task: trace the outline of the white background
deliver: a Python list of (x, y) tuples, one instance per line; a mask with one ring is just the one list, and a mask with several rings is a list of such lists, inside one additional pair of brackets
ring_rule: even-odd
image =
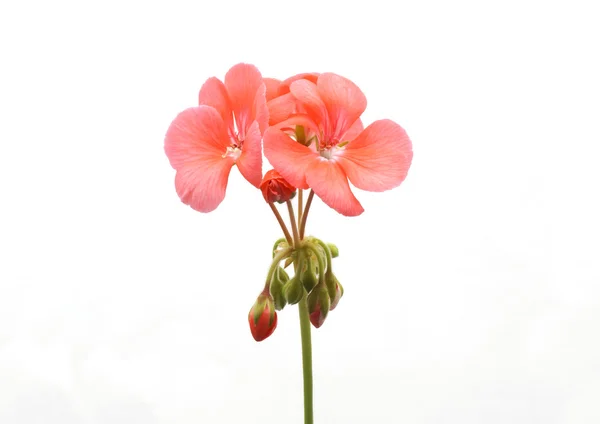
[(259, 345), (250, 336), (246, 315), (261, 287), (269, 264), (271, 244), (281, 233), (262, 197), (233, 169), (225, 202), (212, 214), (200, 214), (180, 203), (173, 186), (174, 174), (163, 151), (163, 135), (177, 112), (196, 103), (199, 86), (210, 76), (223, 77), (230, 66), (243, 61), (257, 65), (264, 76), (283, 78), (305, 71), (333, 71), (354, 80), (370, 102), (363, 121), (390, 118), (404, 126), (413, 140), (415, 156), (408, 178), (400, 188), (379, 194), (355, 191), (367, 211), (359, 218), (344, 218), (317, 201), (308, 221), (308, 232), (338, 244), (341, 254), (334, 267), (347, 293), (321, 329), (313, 333), (316, 423), (600, 423), (600, 296), (599, 119), (600, 115), (599, 16), (591, 1), (415, 2), (226, 2), (196, 0), (192, 2), (5, 2), (0, 8), (0, 423), (302, 423), (302, 403), (299, 331), (296, 308), (285, 308), (274, 335)]

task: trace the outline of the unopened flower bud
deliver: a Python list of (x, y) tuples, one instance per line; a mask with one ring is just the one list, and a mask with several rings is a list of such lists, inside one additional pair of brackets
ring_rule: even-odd
[(342, 296), (343, 296), (343, 289), (342, 285), (338, 282), (336, 286), (336, 290), (335, 295), (331, 300), (330, 311), (334, 310)]
[(328, 248), (329, 247), (332, 257), (333, 258), (335, 258), (339, 256), (339, 250), (335, 244), (331, 243), (327, 243)]
[(265, 339), (271, 335), (277, 326), (277, 315), (274, 308), (274, 303), (272, 297), (265, 294), (260, 294), (250, 311), (248, 317), (251, 333), (255, 340), (259, 342)]
[(306, 267), (301, 273), (299, 277), (307, 293), (310, 293), (317, 284), (318, 283), (318, 279), (315, 266), (313, 262), (317, 260), (313, 258), (307, 262)]
[(297, 304), (302, 298), (304, 294), (304, 290), (303, 286), (298, 277), (299, 276), (295, 276), (285, 283), (283, 287), (283, 294), (287, 302), (291, 305)]
[(283, 283), (287, 282), (290, 279), (289, 276), (283, 267), (280, 266), (276, 269), (275, 276), (277, 278)]
[(329, 295), (332, 300), (335, 298), (337, 289), (337, 284), (338, 286), (339, 282), (333, 272), (328, 272), (325, 276), (325, 280), (327, 289)]
[(275, 272), (272, 280), (271, 280), (269, 288), (271, 296), (273, 297), (275, 309), (279, 311), (283, 309), (287, 303), (287, 302), (283, 294), (284, 283), (288, 281), (289, 277), (283, 268), (278, 267)]
[(330, 309), (330, 299), (327, 288), (323, 286), (320, 286), (311, 292), (308, 298), (309, 318), (314, 327), (319, 328), (324, 322)]
[(283, 203), (293, 198), (296, 193), (296, 188), (286, 181), (276, 170), (272, 169), (266, 173), (259, 187), (261, 189), (263, 196), (268, 203), (275, 203), (273, 202)]

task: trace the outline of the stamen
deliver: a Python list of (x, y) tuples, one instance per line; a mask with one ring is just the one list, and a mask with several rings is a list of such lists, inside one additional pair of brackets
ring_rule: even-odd
[(332, 150), (331, 148), (327, 148), (327, 149), (320, 150), (320, 156), (321, 156), (327, 159), (332, 159)]
[(227, 147), (226, 151), (222, 156), (222, 158), (231, 157), (234, 159), (234, 163), (239, 158), (242, 152), (242, 150), (233, 144), (232, 146)]

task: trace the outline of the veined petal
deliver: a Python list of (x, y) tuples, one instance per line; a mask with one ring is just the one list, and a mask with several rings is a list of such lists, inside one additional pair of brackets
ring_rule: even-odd
[(261, 134), (257, 121), (254, 121), (246, 133), (246, 137), (243, 144), (242, 151), (239, 157), (235, 162), (244, 178), (257, 188), (259, 186), (262, 180), (262, 163)]
[(218, 111), (210, 106), (203, 105), (189, 108), (180, 113), (173, 121), (167, 131), (165, 138), (165, 152), (173, 168), (179, 169), (188, 163), (195, 163), (200, 158), (221, 159), (230, 143), (227, 133), (227, 128)]
[(365, 95), (362, 92), (352, 81), (338, 75), (331, 73), (325, 73), (320, 75), (316, 84), (319, 97), (321, 98), (327, 109), (331, 121), (332, 129), (332, 137), (338, 140), (346, 133), (365, 110), (367, 103)]
[(224, 199), (230, 171), (233, 164), (233, 159), (229, 157), (224, 158), (200, 160), (188, 163), (183, 167), (177, 170), (175, 181), (176, 190), (182, 202), (189, 205), (194, 209), (200, 212), (212, 212)]
[(279, 89), (282, 83), (280, 80), (272, 78), (263, 78), (263, 81), (265, 85), (266, 89), (266, 98), (267, 102), (275, 98), (279, 95)]
[(199, 105), (205, 105), (210, 106), (217, 110), (227, 127), (231, 127), (232, 117), (232, 113), (231, 106), (225, 85), (220, 80), (215, 77), (211, 77), (202, 86), (199, 93)]
[(263, 138), (265, 155), (273, 167), (291, 184), (298, 188), (304, 189), (308, 188), (305, 176), (305, 169), (314, 161), (319, 160), (318, 153), (295, 141), (281, 131), (273, 127), (269, 127), (265, 133)]
[(354, 139), (363, 131), (364, 127), (362, 122), (359, 117), (354, 123), (342, 137), (342, 141), (350, 141)]
[(412, 144), (403, 128), (391, 120), (380, 120), (371, 124), (356, 138), (345, 147), (335, 153), (336, 159), (354, 186), (364, 190), (378, 192), (388, 190), (398, 186), (405, 179), (412, 160)]
[(293, 82), (290, 86), (290, 90), (293, 96), (298, 100), (305, 110), (308, 115), (322, 128), (327, 132), (329, 128), (329, 118), (326, 106), (325, 104), (319, 96), (316, 84), (306, 80), (302, 79)]
[(306, 180), (309, 187), (329, 206), (338, 212), (346, 216), (356, 216), (361, 214), (364, 210), (360, 203), (351, 192), (346, 175), (342, 169), (336, 162), (322, 158), (317, 158), (317, 160), (312, 162), (306, 171)]
[[(255, 66), (241, 63), (234, 66), (226, 73), (224, 84), (227, 91), (236, 120), (239, 132), (247, 131), (254, 120), (258, 120), (259, 128), (265, 128), (268, 124), (268, 113), (262, 113), (266, 108), (265, 90), (262, 76), (259, 71)], [(262, 91), (262, 100), (257, 98), (257, 93), (260, 88)]]
[(177, 116), (168, 129), (165, 139), (165, 151), (171, 164), (177, 171), (175, 182), (177, 192), (182, 202), (201, 212), (209, 212), (215, 209), (223, 200), (233, 159), (229, 156), (223, 157), (229, 142), (226, 127), (218, 111), (210, 106), (201, 105), (196, 107), (186, 109)]
[[(253, 118), (254, 116), (254, 122), (257, 122), (261, 134), (265, 131), (268, 126), (269, 120), (269, 113), (265, 95), (266, 89), (264, 82), (259, 88), (256, 93), (254, 107), (252, 113)], [(247, 132), (250, 128), (246, 128)]]

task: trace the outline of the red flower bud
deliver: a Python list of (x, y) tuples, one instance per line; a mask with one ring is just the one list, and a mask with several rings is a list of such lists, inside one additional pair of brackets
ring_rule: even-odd
[(334, 310), (337, 305), (343, 294), (343, 289), (341, 286), (341, 284), (337, 283), (336, 286), (335, 296), (332, 299), (331, 297), (330, 311)]
[(287, 182), (274, 168), (266, 173), (259, 187), (261, 189), (263, 196), (268, 203), (275, 203), (273, 202), (283, 203), (293, 198), (296, 193), (296, 188)]
[(277, 314), (275, 311), (273, 300), (270, 296), (260, 295), (250, 311), (248, 317), (251, 333), (255, 340), (259, 342), (269, 337), (274, 331), (277, 325)]
[(324, 322), (326, 317), (326, 314), (324, 317), (321, 313), (320, 305), (316, 305), (315, 309), (309, 314), (310, 321), (315, 328), (319, 328)]
[(309, 316), (311, 324), (318, 329), (324, 322), (330, 309), (330, 300), (326, 286), (318, 287), (309, 294), (308, 299)]

